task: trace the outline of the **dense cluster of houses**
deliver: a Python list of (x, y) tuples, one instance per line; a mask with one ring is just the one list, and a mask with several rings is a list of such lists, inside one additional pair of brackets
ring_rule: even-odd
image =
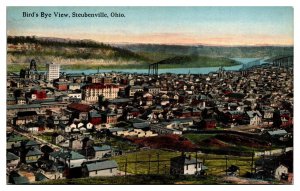
[[(222, 70), (205, 74), (161, 74), (157, 76), (113, 72), (109, 73), (99, 73), (87, 75), (83, 73), (61, 73), (59, 78), (48, 82), (44, 72), (29, 71), (28, 75), (9, 72), (7, 78), (7, 126), (26, 133), (41, 134), (45, 132), (54, 132), (50, 143), (65, 149), (55, 150), (47, 145), (42, 146), (33, 140), (22, 140), (25, 138), (11, 132), (7, 140), (8, 145), (7, 150), (8, 166), (9, 172), (15, 172), (16, 164), (32, 162), (37, 163), (37, 158), (43, 158), (43, 164), (37, 164), (38, 167), (43, 166), (43, 173), (54, 169), (57, 177), (66, 177), (71, 174), (70, 171), (80, 171), (83, 176), (117, 175), (117, 162), (109, 160), (101, 160), (107, 156), (111, 156), (115, 154), (112, 148), (106, 144), (99, 147), (94, 146), (95, 137), (91, 136), (91, 132), (100, 132), (104, 131), (113, 136), (128, 137), (148, 137), (166, 134), (176, 134), (180, 135), (186, 131), (197, 130), (206, 130), (220, 128), (231, 128), (244, 126), (255, 129), (272, 128), (272, 132), (290, 130), (293, 124), (293, 69), (268, 65), (263, 65), (243, 71), (226, 71)], [(22, 177), (12, 173), (14, 177), (10, 178), (11, 182), (15, 178), (25, 181)], [(194, 164), (192, 159), (184, 159), (183, 163)], [(182, 168), (171, 172), (181, 172)], [(200, 168), (202, 164), (195, 164)], [(65, 166), (69, 169), (67, 173)]]
[[(116, 161), (107, 159), (113, 152), (111, 147), (107, 145), (97, 146), (93, 146), (90, 142), (88, 138), (84, 138), (81, 142), (70, 142), (70, 145), (59, 148), (54, 148), (48, 144), (43, 144), (36, 140), (31, 139), (14, 132), (12, 132), (7, 134), (7, 155), (6, 153), (8, 183), (16, 184), (20, 184), (51, 179), (59, 179), (79, 177), (104, 176), (115, 176), (120, 174)], [(57, 141), (60, 139), (58, 135), (53, 135), (53, 142)], [(38, 176), (43, 176), (43, 180), (39, 180)], [(19, 182), (20, 179), (26, 182)], [(70, 140), (76, 141), (74, 138)]]

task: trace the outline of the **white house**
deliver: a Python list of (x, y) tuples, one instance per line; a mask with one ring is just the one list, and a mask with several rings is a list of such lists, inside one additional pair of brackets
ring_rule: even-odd
[(20, 158), (14, 154), (10, 152), (7, 152), (6, 154), (6, 158), (7, 168), (10, 169), (15, 169), (19, 163), (20, 162)]
[(180, 156), (172, 158), (171, 157), (170, 170), (170, 174), (177, 175), (181, 174), (184, 175), (193, 175), (200, 171), (204, 169), (203, 162), (203, 160), (201, 159), (197, 159), (189, 157), (187, 157), (183, 155), (184, 156)]
[(246, 113), (249, 118), (250, 121), (249, 122), (250, 125), (257, 125), (261, 124), (262, 118), (262, 116), (260, 112), (258, 111), (247, 111)]
[(103, 158), (105, 155), (105, 154), (110, 153), (111, 153), (112, 149), (109, 145), (102, 145), (101, 147), (95, 146), (93, 148), (95, 156), (94, 158), (99, 159)]
[(49, 159), (55, 161), (59, 161), (67, 165), (68, 167), (72, 168), (81, 167), (82, 163), (86, 161), (85, 157), (82, 155), (76, 152), (72, 151), (66, 151), (60, 150), (62, 151), (57, 151), (50, 153)]
[(116, 161), (112, 160), (108, 160), (104, 161), (96, 161), (84, 163), (82, 166), (83, 176), (87, 177), (106, 176), (113, 176), (117, 175), (118, 171), (117, 169), (118, 167)]

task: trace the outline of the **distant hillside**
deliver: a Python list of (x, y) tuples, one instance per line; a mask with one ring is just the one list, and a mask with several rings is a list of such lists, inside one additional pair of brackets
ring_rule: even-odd
[(256, 58), (271, 57), (281, 55), (293, 55), (293, 46), (286, 47), (280, 46), (237, 46), (233, 47), (221, 46), (206, 46), (202, 45), (196, 46), (166, 45), (148, 44), (120, 44), (116, 46), (133, 51), (133, 52), (151, 57), (151, 55), (161, 56), (161, 58), (165, 58), (171, 55), (192, 55), (214, 57), (239, 58)]
[(191, 68), (200, 67), (213, 67), (226, 66), (230, 66), (239, 65), (240, 63), (236, 61), (227, 58), (217, 57), (197, 56), (177, 56), (169, 58), (160, 61), (156, 63), (160, 64), (160, 68), (178, 68), (187, 67)]
[(7, 53), (8, 59), (8, 63), (27, 63), (30, 59), (34, 58), (40, 63), (53, 62), (57, 62), (63, 64), (76, 64), (80, 62), (83, 63), (109, 65), (123, 63), (132, 63), (143, 62), (148, 61), (148, 59), (138, 54), (122, 48), (110, 46), (111, 45), (96, 42), (89, 40), (76, 40), (56, 38), (41, 37), (27, 36), (8, 36), (7, 39), (8, 49)]
[(137, 69), (148, 68), (148, 64), (159, 62), (161, 68), (208, 67), (232, 66), (241, 64), (229, 58), (253, 58), (272, 57), (280, 55), (289, 55), (293, 54), (293, 47), (268, 46), (260, 47), (234, 47), (200, 46), (163, 45), (143, 44), (124, 44), (120, 45), (116, 44), (112, 45), (102, 43), (90, 40), (76, 40), (60, 38), (27, 36), (7, 36), (7, 57), (8, 71), (18, 71), (22, 68), (27, 67), (31, 59), (35, 59), (38, 64), (39, 70), (45, 70), (45, 63), (52, 62), (61, 64), (63, 69), (75, 69), (79, 70), (90, 69)]

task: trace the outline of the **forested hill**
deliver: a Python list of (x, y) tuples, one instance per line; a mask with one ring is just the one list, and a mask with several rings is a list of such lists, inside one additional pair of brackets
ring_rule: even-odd
[(114, 45), (122, 48), (127, 49), (136, 53), (148, 55), (149, 54), (173, 55), (188, 55), (203, 56), (216, 57), (237, 58), (255, 58), (272, 57), (280, 55), (293, 55), (293, 46), (210, 46), (202, 45), (194, 46), (172, 45), (145, 44), (120, 44), (118, 45)]
[(143, 61), (147, 60), (147, 59), (137, 54), (123, 48), (110, 46), (110, 45), (90, 40), (77, 40), (58, 38), (45, 37), (25, 36), (7, 36), (8, 54), (13, 55), (11, 56), (24, 55), (42, 57), (51, 56), (55, 57), (59, 57), (67, 59), (101, 59), (128, 60)]

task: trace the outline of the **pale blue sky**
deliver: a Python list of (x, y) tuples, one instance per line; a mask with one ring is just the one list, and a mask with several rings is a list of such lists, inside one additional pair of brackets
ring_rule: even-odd
[[(274, 44), (289, 45), (293, 44), (293, 7), (7, 7), (7, 30), (9, 35), (29, 35), (76, 38), (85, 38), (106, 42), (129, 42), (152, 43), (183, 44), (212, 44), (233, 45)], [(22, 11), (40, 13), (41, 11), (52, 13), (56, 11), (71, 14), (74, 12), (81, 13), (85, 12), (90, 13), (104, 12), (108, 14), (112, 12), (119, 12), (125, 14), (126, 18), (53, 18), (22, 18)]]

